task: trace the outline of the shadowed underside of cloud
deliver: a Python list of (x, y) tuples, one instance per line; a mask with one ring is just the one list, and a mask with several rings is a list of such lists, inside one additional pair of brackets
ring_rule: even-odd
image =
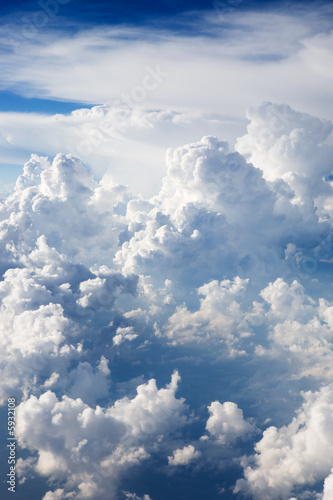
[[(149, 200), (131, 193), (108, 174), (97, 182), (81, 162), (72, 155), (57, 155), (52, 162), (35, 154), (26, 165), (13, 190), (1, 203), (2, 280), (0, 284), (1, 310), (1, 399), (15, 395), (19, 401), (17, 435), (20, 445), (36, 454), (18, 462), (18, 473), (22, 481), (37, 472), (56, 486), (44, 495), (44, 500), (72, 498), (119, 498), (122, 478), (130, 468), (160, 459), (167, 474), (175, 474), (180, 467), (203, 470), (207, 462), (218, 471), (226, 457), (239, 465), (243, 454), (244, 478), (237, 481), (236, 490), (257, 499), (288, 499), (299, 487), (304, 492), (316, 482), (325, 480), (322, 497), (327, 500), (332, 489), (332, 369), (333, 305), (327, 284), (316, 288), (316, 267), (331, 260), (332, 204), (332, 148), (327, 142), (332, 124), (282, 106), (267, 103), (249, 112), (248, 133), (237, 141), (237, 152), (231, 152), (226, 142), (210, 136), (167, 152), (167, 172), (159, 192)], [(157, 355), (167, 346), (169, 351), (187, 347), (210, 357), (212, 363), (233, 363), (235, 367), (280, 364), (295, 393), (299, 393), (299, 380), (305, 385), (304, 402), (292, 423), (266, 429), (252, 456), (249, 451), (264, 421), (275, 417), (271, 414), (258, 415), (263, 407), (255, 398), (243, 409), (234, 401), (209, 399), (204, 418), (193, 401), (175, 396), (180, 378), (176, 370), (169, 383), (159, 390), (153, 373), (142, 383), (128, 374), (134, 365), (140, 371), (150, 350)], [(122, 364), (128, 386), (121, 398), (114, 388), (113, 369)], [(199, 421), (201, 438), (192, 438), (183, 428)], [(265, 385), (279, 374), (268, 370), (260, 384)], [(127, 498), (140, 498), (134, 493), (122, 490)], [(174, 368), (182, 362), (175, 353)], [(251, 379), (244, 383), (244, 390), (250, 389)], [(136, 365), (127, 362), (133, 355)]]

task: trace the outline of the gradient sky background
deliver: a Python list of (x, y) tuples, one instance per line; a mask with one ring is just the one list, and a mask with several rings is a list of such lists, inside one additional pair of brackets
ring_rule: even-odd
[(17, 500), (97, 499), (102, 500), (242, 500), (333, 500), (333, 320), (332, 271), (333, 169), (332, 160), (333, 2), (232, 1), (160, 2), (67, 1), (0, 2), (0, 165), (1, 303), (0, 346), (1, 498), (13, 498), (6, 485), (7, 461), (7, 397), (17, 398)]

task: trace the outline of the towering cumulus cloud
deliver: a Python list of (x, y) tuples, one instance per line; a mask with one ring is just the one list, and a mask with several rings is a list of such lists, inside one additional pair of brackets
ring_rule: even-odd
[[(304, 393), (305, 400), (297, 415), (290, 424), (279, 429), (271, 427), (264, 431), (263, 438), (255, 446), (256, 455), (252, 458), (255, 464), (246, 466), (245, 471), (245, 480), (239, 480), (236, 485), (235, 492), (243, 489), (251, 493), (253, 497), (258, 499), (279, 498), (289, 498), (291, 491), (295, 486), (314, 483), (326, 476), (330, 473), (333, 456), (332, 436), (333, 424), (333, 396), (332, 385), (328, 385), (315, 393)], [(329, 493), (331, 477), (328, 477), (325, 481), (324, 497), (330, 498)]]
[(41, 478), (43, 500), (88, 499), (100, 500), (185, 498), (182, 487), (194, 498), (218, 498), (222, 493), (260, 500), (332, 498), (333, 375), (332, 370), (333, 306), (330, 275), (332, 262), (332, 210), (333, 202), (331, 124), (282, 105), (266, 103), (248, 112), (248, 133), (238, 139), (234, 149), (213, 136), (166, 151), (167, 170), (160, 190), (149, 200), (117, 183), (108, 173), (99, 182), (75, 156), (58, 154), (53, 161), (33, 154), (12, 191), (1, 202), (1, 309), (0, 340), (1, 400), (4, 405), (8, 396), (17, 398), (18, 476), (21, 490), (33, 487), (35, 475)]

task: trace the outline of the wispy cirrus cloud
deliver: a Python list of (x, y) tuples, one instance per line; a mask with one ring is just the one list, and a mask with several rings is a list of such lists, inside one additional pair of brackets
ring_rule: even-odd
[[(224, 113), (243, 114), (246, 107), (260, 100), (288, 101), (292, 105), (327, 116), (328, 97), (330, 86), (330, 74), (322, 74), (320, 79), (314, 67), (313, 53), (325, 59), (327, 52), (325, 44), (318, 41), (318, 33), (328, 37), (329, 24), (326, 9), (316, 10), (307, 6), (284, 12), (245, 12), (234, 7), (221, 21), (215, 11), (201, 13), (195, 22), (206, 27), (207, 37), (200, 32), (189, 35), (181, 31), (157, 30), (151, 27), (102, 26), (82, 29), (78, 25), (75, 33), (41, 30), (23, 44), (17, 52), (10, 42), (10, 30), (16, 30), (15, 25), (3, 27), (0, 36), (3, 49), (0, 58), (2, 69), (2, 86), (14, 88), (26, 95), (90, 102), (105, 103), (120, 99), (141, 82), (147, 65), (160, 68), (169, 74), (168, 79), (147, 95), (145, 102), (148, 106), (166, 106), (212, 110), (221, 109)], [(315, 79), (319, 97), (314, 96), (312, 91)]]

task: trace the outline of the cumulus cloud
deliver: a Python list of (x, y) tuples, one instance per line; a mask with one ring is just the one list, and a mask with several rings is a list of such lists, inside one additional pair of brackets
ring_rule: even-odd
[[(332, 131), (332, 123), (326, 120), (321, 120), (310, 115), (295, 111), (288, 105), (279, 105), (268, 102), (258, 107), (249, 109), (246, 114), (250, 122), (248, 126), (248, 134), (237, 140), (237, 148), (239, 152), (249, 156), (254, 165), (263, 170), (264, 176), (270, 180), (274, 180), (291, 171), (295, 173), (319, 177), (330, 172), (330, 167), (327, 163), (330, 148), (320, 147)], [(313, 169), (313, 161), (317, 161), (317, 171)]]
[[(245, 131), (245, 126), (240, 118), (220, 114), (186, 110), (170, 110), (141, 108), (124, 103), (123, 105), (114, 103), (78, 109), (67, 115), (46, 115), (18, 113), (0, 113), (0, 143), (2, 147), (0, 154), (0, 163), (8, 163), (23, 164), (32, 153), (55, 155), (60, 151), (66, 154), (71, 154), (82, 161), (90, 167), (95, 176), (108, 178), (105, 172), (111, 172), (120, 184), (128, 185), (132, 192), (146, 196), (154, 196), (158, 190), (165, 172), (165, 151), (168, 147), (186, 143), (205, 134), (219, 134), (227, 130), (226, 138), (233, 142), (237, 136)], [(107, 182), (95, 193), (100, 198), (104, 197), (105, 204), (109, 205)], [(146, 177), (150, 179), (149, 183), (145, 182)]]
[(193, 445), (188, 445), (181, 449), (178, 449), (173, 452), (173, 455), (168, 457), (168, 461), (169, 465), (174, 466), (183, 465), (187, 465), (192, 461), (197, 458), (201, 455), (200, 451), (196, 450)]
[(38, 458), (33, 467), (36, 472), (51, 479), (64, 483), (64, 488), (45, 494), (52, 498), (67, 498), (71, 491), (79, 494), (80, 498), (108, 498), (115, 493), (114, 483), (120, 472), (146, 459), (149, 455), (150, 448), (161, 435), (166, 436), (184, 425), (186, 421), (184, 399), (177, 399), (175, 395), (180, 377), (174, 372), (170, 384), (159, 390), (154, 379), (137, 387), (137, 395), (132, 399), (124, 398), (115, 402), (113, 406), (103, 408), (99, 406), (91, 407), (78, 398), (74, 399), (68, 396), (58, 399), (53, 392), (47, 391), (39, 397), (31, 396), (18, 407), (18, 417), (17, 436), (21, 446), (38, 452)]
[(267, 351), (257, 344), (256, 351), (259, 356), (269, 355), (273, 357), (288, 356), (295, 377), (307, 376), (311, 375), (320, 379), (332, 379), (332, 358), (331, 343), (333, 336), (331, 317), (332, 303), (322, 298), (315, 300), (305, 293), (304, 287), (299, 283), (295, 281), (289, 284), (280, 278), (261, 291), (261, 296), (269, 306), (268, 310), (262, 310), (262, 323), (267, 325), (268, 337), (272, 343)]
[[(67, 371), (71, 362), (77, 362), (84, 354), (83, 344), (90, 330), (88, 313), (111, 308), (121, 293), (135, 293), (136, 277), (125, 278), (118, 273), (106, 272), (106, 278), (101, 278), (82, 266), (73, 264), (55, 250), (47, 245), (45, 237), (41, 236), (37, 241), (36, 248), (23, 256), (26, 266), (9, 269), (4, 273), (0, 288), (0, 295), (2, 300), (0, 332), (1, 336), (1, 371), (3, 375), (3, 382), (1, 386), (1, 399), (12, 391), (16, 393), (25, 392), (31, 383), (38, 390), (39, 384), (66, 389), (76, 395), (86, 397), (90, 401), (93, 396), (104, 397), (108, 392), (107, 376), (109, 371), (105, 357), (100, 358), (99, 366), (94, 370), (89, 362), (83, 362), (76, 367), (67, 379)], [(96, 276), (89, 281), (101, 280), (104, 285), (100, 288), (87, 291), (85, 276)], [(86, 299), (88, 303), (80, 303), (81, 299)], [(97, 382), (98, 391), (94, 389)]]
[(152, 500), (150, 496), (146, 494), (142, 497), (140, 497), (134, 493), (126, 492), (124, 492), (124, 494), (127, 500)]
[(53, 299), (51, 291), (43, 283), (44, 276), (35, 276), (31, 270), (17, 268), (6, 271), (1, 284), (1, 292), (2, 296), (0, 333), (1, 337), (1, 369), (3, 382), (1, 386), (1, 398), (13, 391), (21, 390), (25, 391), (35, 376), (47, 373), (51, 374), (56, 370), (64, 370), (70, 359), (76, 359), (82, 350), (82, 345), (77, 337), (78, 333), (77, 325), (65, 316), (63, 306)]
[(94, 270), (94, 274), (97, 274), (97, 277), (81, 282), (79, 286), (80, 297), (75, 302), (84, 309), (95, 310), (105, 309), (110, 311), (117, 297), (123, 292), (134, 295), (136, 291), (137, 277), (135, 276), (125, 278), (122, 274), (113, 272), (104, 265), (101, 270)]
[(325, 479), (324, 483), (323, 500), (330, 500), (330, 499), (333, 495), (333, 472)]
[[(286, 182), (270, 183), (263, 178), (262, 171), (250, 164), (238, 153), (229, 153), (227, 144), (212, 137), (204, 137), (201, 141), (170, 150), (167, 155), (167, 172), (159, 194), (148, 203), (132, 199), (128, 206), (128, 239), (116, 254), (115, 261), (125, 274), (130, 272), (149, 275), (155, 285), (162, 286), (159, 270), (162, 264), (168, 271), (166, 277), (174, 283), (179, 294), (187, 286), (198, 287), (211, 280), (239, 277), (252, 278), (258, 283), (267, 280), (267, 275), (276, 277), (292, 273), (291, 259), (300, 259), (327, 237), (329, 229), (328, 221), (321, 220), (313, 203), (306, 212), (294, 202), (292, 191)], [(288, 249), (289, 262), (284, 258)]]
[(58, 488), (58, 489), (53, 492), (50, 491), (46, 493), (43, 497), (43, 500), (62, 500), (66, 498), (70, 498), (70, 495), (66, 495), (66, 494), (63, 489)]
[(244, 419), (242, 410), (235, 403), (231, 402), (220, 403), (219, 401), (214, 401), (208, 408), (210, 416), (207, 421), (206, 428), (210, 435), (216, 439), (219, 444), (226, 444), (234, 442), (237, 438), (243, 438), (247, 435), (252, 433), (254, 429), (252, 425)]
[(58, 388), (65, 385), (66, 394), (74, 399), (80, 397), (87, 403), (92, 405), (96, 401), (100, 400), (107, 397), (109, 393), (109, 387), (110, 383), (108, 377), (111, 373), (108, 367), (108, 362), (105, 357), (102, 357), (99, 364), (95, 370), (90, 362), (80, 362), (76, 368), (71, 370), (65, 384), (58, 384)]
[[(285, 499), (289, 498), (294, 488), (299, 485), (313, 484), (325, 478), (331, 471), (333, 444), (332, 440), (333, 432), (333, 390), (332, 385), (327, 385), (317, 392), (308, 392), (304, 394), (304, 403), (291, 423), (278, 429), (273, 426), (264, 431), (262, 439), (255, 445), (256, 455), (252, 456), (253, 462), (246, 466), (244, 472), (245, 478), (238, 481), (234, 492), (243, 491), (258, 499)], [(327, 478), (325, 485), (326, 491), (330, 491), (331, 478)]]
[[(321, 258), (317, 243), (324, 240), (329, 254), (331, 180), (318, 179), (329, 172), (326, 166), (314, 173), (310, 163), (301, 171), (290, 155), (290, 144), (295, 144), (295, 159), (309, 137), (321, 163), (329, 149), (323, 142), (331, 125), (288, 109), (292, 117), (284, 155), (292, 174), (275, 170), (274, 179), (268, 180), (269, 167), (249, 163), (240, 152), (231, 152), (227, 143), (211, 136), (167, 151), (167, 172), (159, 192), (150, 199), (131, 195), (108, 175), (98, 182), (80, 160), (70, 155), (57, 155), (52, 161), (35, 155), (25, 166), (13, 192), (4, 199), (0, 207), (1, 261), (1, 399), (15, 395), (19, 403), (17, 435), (21, 446), (33, 452), (33, 456), (18, 463), (22, 482), (37, 473), (54, 484), (54, 491), (47, 492), (43, 500), (77, 498), (116, 498), (119, 481), (133, 465), (140, 467), (156, 453), (172, 466), (189, 464), (202, 454), (211, 464), (238, 456), (238, 443), (255, 435), (256, 426), (232, 400), (232, 390), (245, 393), (259, 422), (274, 416), (265, 401), (258, 401), (254, 379), (264, 373), (258, 384), (267, 394), (283, 367), (286, 415), (290, 416), (291, 399), (303, 388), (312, 389), (292, 424), (266, 430), (253, 458), (248, 458), (244, 479), (237, 484), (238, 489), (258, 497), (296, 494), (294, 487), (305, 487), (327, 477), (323, 494), (330, 495), (329, 441), (332, 369), (333, 308), (329, 284), (304, 279), (290, 280), (291, 265), (312, 254), (317, 263), (329, 266), (330, 255)], [(180, 378), (176, 370), (169, 384), (159, 390), (153, 376), (167, 364), (173, 370), (181, 364), (187, 368), (187, 393), (205, 409), (210, 400), (208, 421), (194, 412), (195, 421), (205, 435), (197, 441), (185, 439), (180, 430), (188, 421), (184, 399), (175, 397)], [(224, 375), (209, 383), (209, 399), (203, 394), (193, 397), (191, 369), (202, 367), (208, 358), (218, 373), (237, 373), (237, 381), (221, 396)], [(256, 146), (271, 105), (264, 105), (259, 113), (254, 111), (249, 131)], [(297, 191), (290, 179), (302, 177), (307, 189)], [(317, 460), (316, 433), (325, 453)], [(273, 131), (271, 151), (282, 137)], [(294, 133), (298, 126), (304, 127), (302, 134)], [(319, 390), (324, 379), (327, 387)]]
[[(125, 229), (121, 215), (116, 213), (115, 207), (124, 200), (125, 188), (115, 184), (108, 176), (98, 184), (85, 166), (75, 157), (58, 154), (50, 164), (47, 159), (33, 155), (29, 162), (25, 165), (23, 174), (18, 178), (14, 192), (1, 205), (1, 227), (2, 241), (8, 245), (4, 249), (4, 255), (11, 259), (15, 258), (15, 249), (24, 255), (34, 245), (38, 235), (45, 235), (50, 246), (55, 246), (57, 250), (71, 258), (76, 256), (78, 262), (98, 263), (98, 254), (106, 265), (112, 258), (112, 248), (117, 249), (119, 234)], [(105, 196), (108, 196), (108, 206), (105, 208)], [(9, 256), (9, 245), (14, 255)], [(95, 251), (95, 257), (91, 256)]]
[(116, 331), (116, 335), (113, 338), (113, 344), (115, 345), (119, 345), (126, 340), (131, 341), (138, 337), (138, 335), (134, 333), (134, 328), (132, 327), (127, 327), (121, 328), (123, 327), (118, 327)]
[(270, 315), (280, 320), (291, 319), (305, 321), (313, 317), (315, 301), (305, 294), (305, 291), (301, 284), (294, 280), (290, 285), (281, 278), (278, 278), (274, 283), (270, 283), (261, 293), (262, 298), (270, 305)]
[[(90, 402), (93, 395), (91, 391), (96, 382), (100, 382), (98, 397), (107, 395), (107, 379), (103, 370), (94, 371), (89, 363), (76, 367), (71, 376), (71, 381), (67, 380), (67, 371), (72, 361), (75, 365), (84, 352), (83, 344), (89, 329), (89, 321), (93, 315), (113, 309), (116, 301), (123, 294), (136, 295), (137, 277), (123, 275), (110, 269), (105, 263), (112, 262), (112, 246), (117, 249), (119, 234), (126, 227), (121, 221), (121, 216), (114, 212), (114, 207), (123, 199), (124, 189), (107, 180), (102, 180), (99, 184), (93, 180), (91, 173), (75, 158), (58, 155), (51, 164), (44, 158), (33, 156), (25, 166), (23, 174), (18, 179), (14, 191), (1, 204), (1, 237), (3, 278), (0, 285), (1, 307), (1, 371), (3, 375), (1, 398), (11, 391), (18, 393), (28, 391), (31, 385), (38, 391), (39, 384), (71, 390), (76, 396), (80, 383), (74, 379), (80, 373), (86, 381), (81, 381), (81, 390), (87, 389), (86, 396)], [(82, 263), (95, 266), (91, 271)], [(105, 207), (105, 195), (109, 201)]]
[(243, 315), (238, 299), (243, 295), (248, 282), (237, 277), (233, 281), (225, 280), (220, 282), (213, 281), (204, 285), (197, 290), (199, 295), (205, 297), (200, 302), (200, 309), (194, 312), (190, 312), (185, 305), (181, 305), (176, 308), (176, 312), (170, 317), (165, 328), (165, 333), (172, 343), (182, 343), (195, 340), (200, 341), (211, 340), (215, 339), (222, 342), (226, 342), (232, 354), (236, 353), (237, 336), (247, 336), (248, 332), (239, 332), (241, 316)]
[(247, 115), (250, 121), (247, 134), (237, 140), (236, 149), (245, 156), (257, 167), (263, 170), (264, 177), (271, 181), (283, 180), (290, 187), (292, 194), (292, 203), (297, 206), (309, 222), (315, 213), (325, 219), (332, 216), (330, 200), (332, 196), (332, 186), (327, 180), (331, 174), (332, 168), (330, 159), (332, 155), (332, 146), (325, 142), (332, 132), (332, 121), (321, 120), (308, 114), (294, 111), (290, 106), (274, 104), (267, 102), (258, 107), (248, 110)]

